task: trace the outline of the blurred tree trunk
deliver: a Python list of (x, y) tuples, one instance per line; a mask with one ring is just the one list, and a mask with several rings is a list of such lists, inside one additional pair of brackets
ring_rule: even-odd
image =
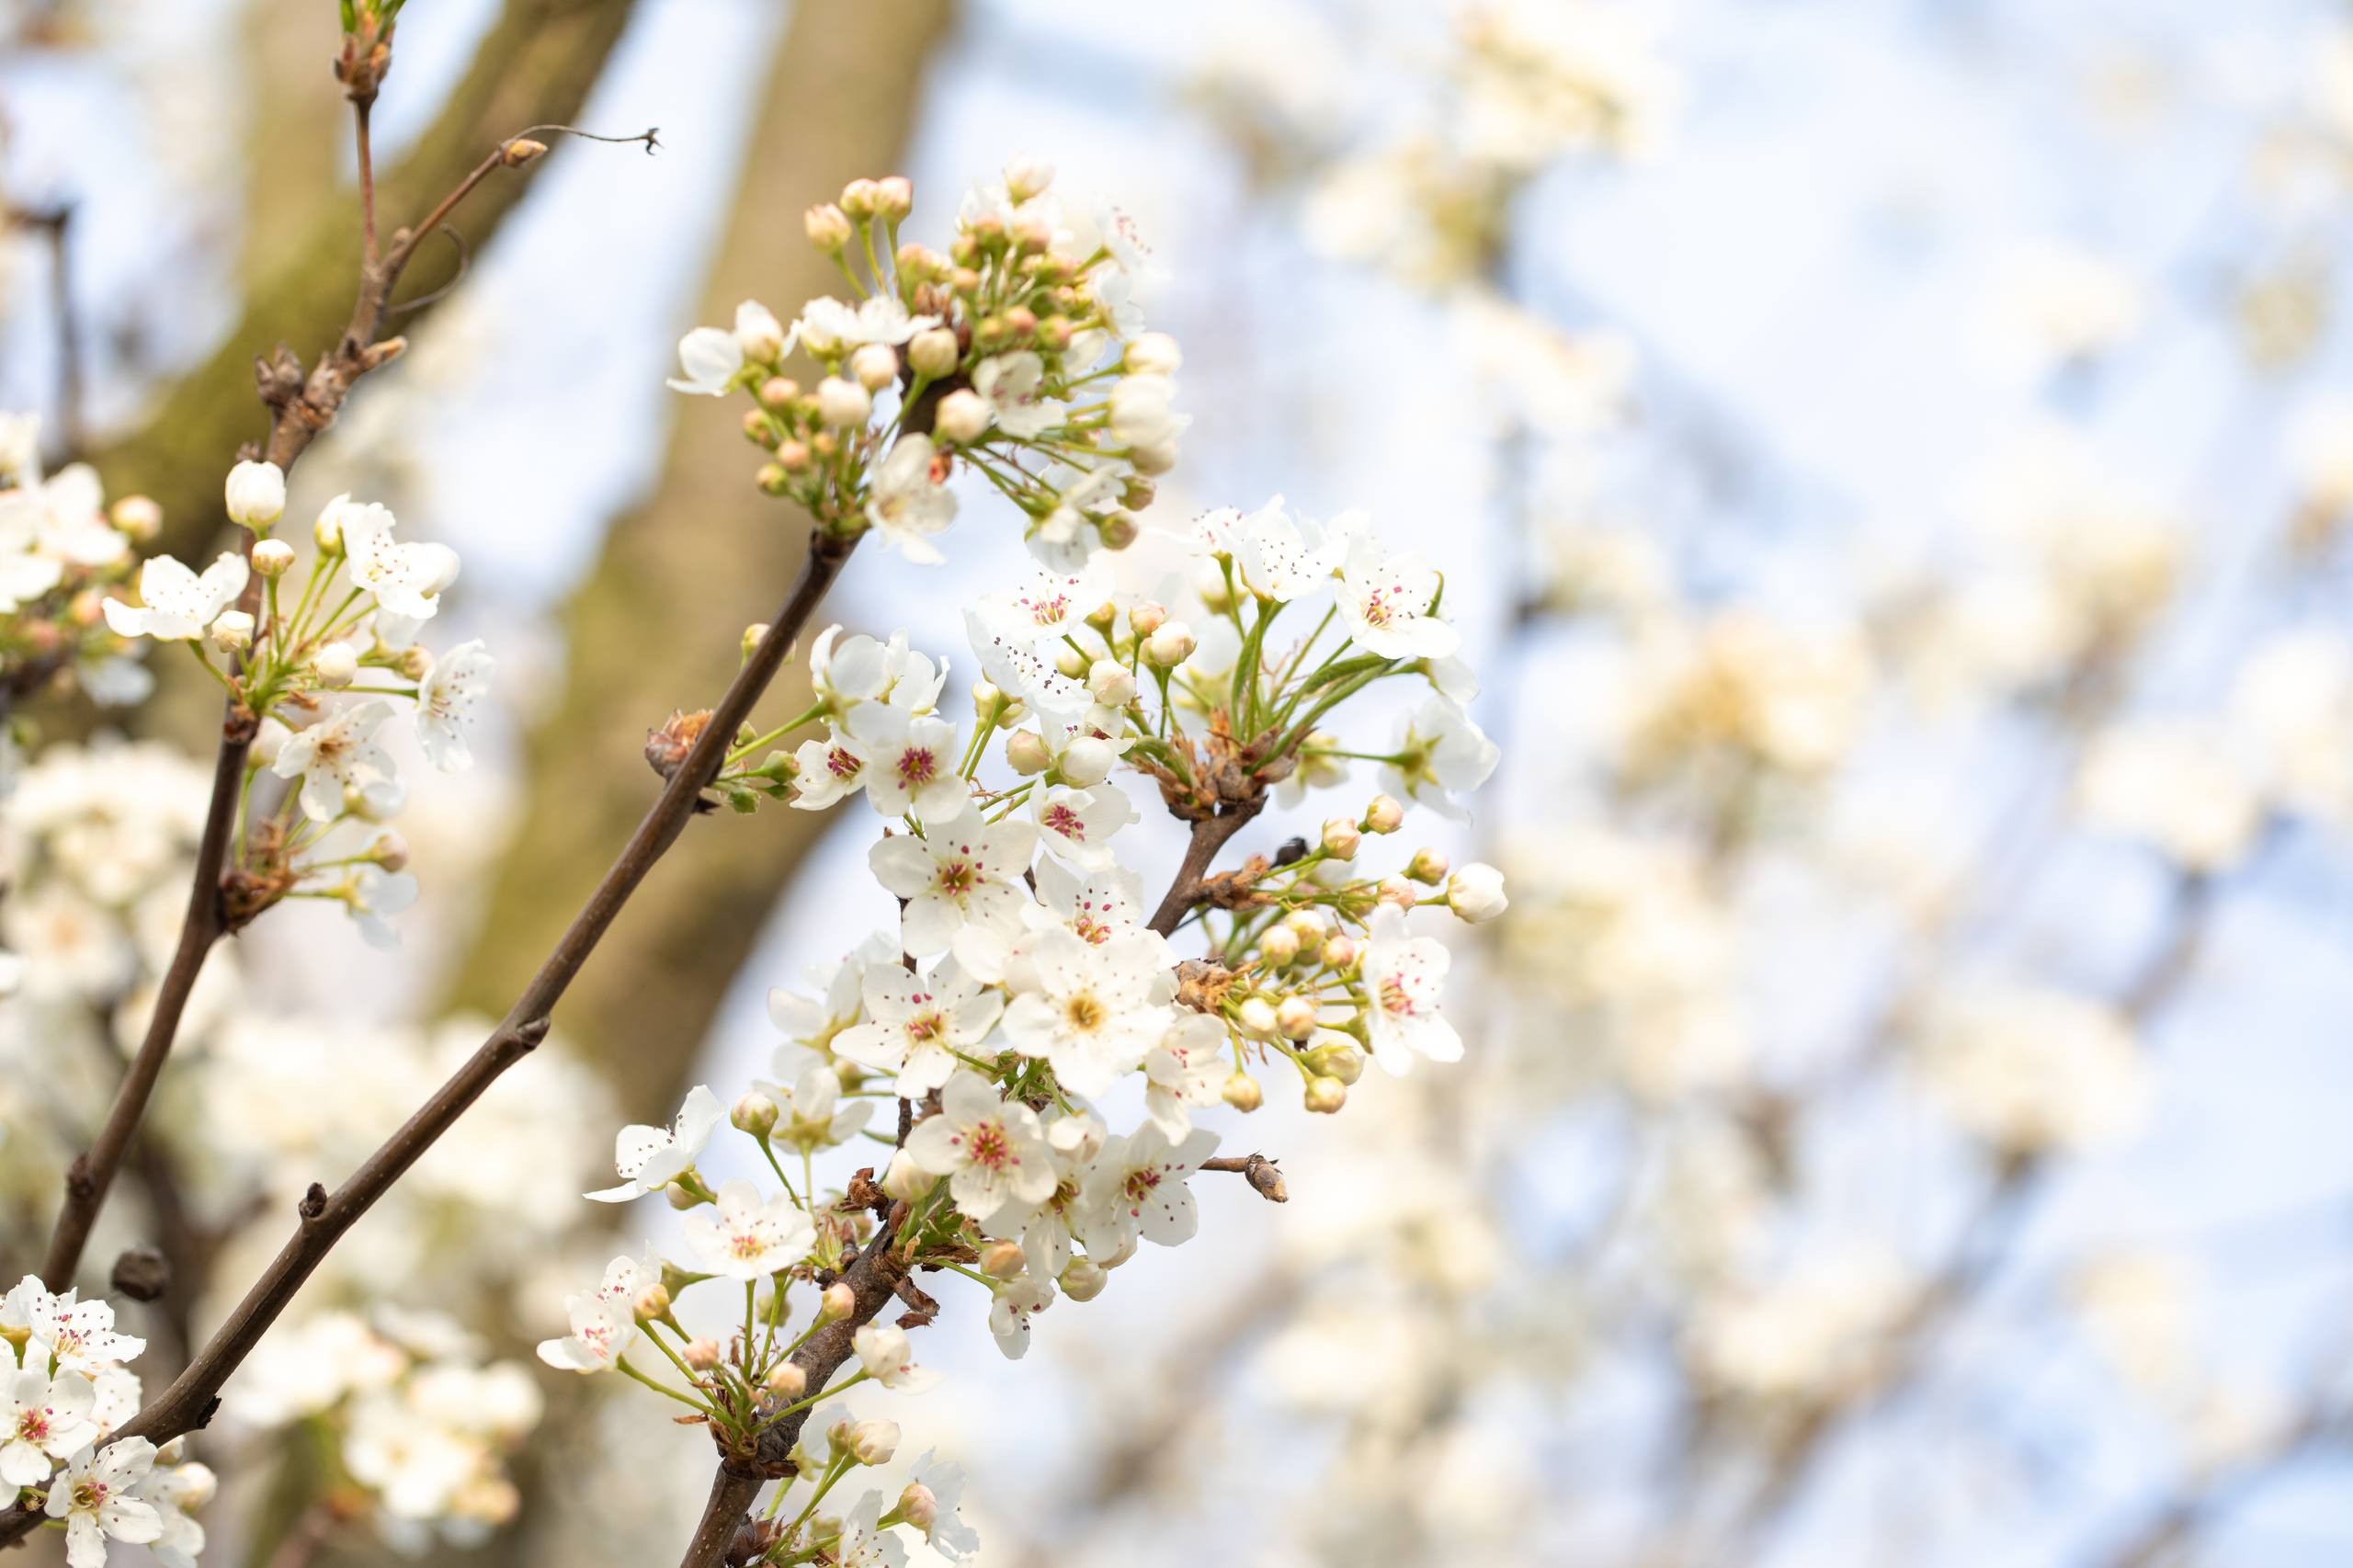
[(313, 0), (246, 0), (241, 28), (242, 55), (251, 107), (244, 150), (246, 188), (235, 278), (249, 296), (258, 292), (330, 209), (347, 210), (351, 203), (339, 176), (349, 149), (348, 108), (327, 64), (333, 54), (332, 27)]
[[(354, 203), (336, 183), (313, 184), (340, 164), (349, 119), (335, 97), (328, 123), (316, 122), (317, 98), (306, 85), (276, 105), (275, 77), (258, 78), (252, 207), (275, 210), (268, 250), (249, 247), (242, 272), (252, 283), (241, 316), (211, 358), (160, 393), (141, 426), (119, 433), (94, 456), (112, 494), (143, 492), (163, 504), (166, 529), (156, 548), (187, 557), (201, 553), (221, 526), (220, 482), (239, 442), (262, 434), (267, 420), (254, 391), (252, 359), (282, 341), (308, 361), (333, 340), (348, 317), (359, 248)], [(388, 227), (421, 214), (505, 137), (532, 123), (572, 121), (597, 79), (631, 14), (633, 0), (509, 0), (437, 118), (391, 172), (380, 176), (380, 205)], [(332, 6), (262, 0), (251, 18), (258, 58), (306, 84), (313, 76), (330, 85), (335, 40)], [(473, 249), (484, 244), (529, 187), (529, 177), (491, 178), (467, 201), (460, 226)], [(418, 299), (448, 283), (458, 269), (455, 248), (439, 244), (421, 254), (402, 291)]]
[[(525, 811), (494, 879), (479, 936), (453, 980), (451, 1004), (498, 1017), (543, 958), (643, 810), (655, 783), (641, 755), (646, 731), (676, 709), (708, 705), (737, 667), (739, 630), (771, 614), (801, 561), (809, 524), (795, 508), (756, 492), (751, 479), (763, 455), (741, 437), (736, 407), (683, 400), (659, 481), (643, 504), (613, 522), (598, 565), (565, 611), (569, 686), (531, 743)], [(770, 76), (697, 322), (729, 322), (739, 301), (757, 297), (789, 319), (802, 301), (838, 287), (838, 274), (804, 239), (801, 211), (855, 177), (895, 172), (916, 111), (925, 61), (949, 21), (950, 0), (876, 0), (858, 6), (799, 5)], [(632, 902), (560, 1010), (556, 1028), (608, 1072), (632, 1119), (665, 1117), (726, 990), (824, 817), (769, 805), (752, 820), (723, 816), (696, 824)], [(808, 703), (805, 665), (781, 676), (764, 710), (787, 716)]]

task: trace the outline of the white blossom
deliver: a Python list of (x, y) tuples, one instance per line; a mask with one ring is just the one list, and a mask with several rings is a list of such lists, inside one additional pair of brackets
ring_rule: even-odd
[(570, 1295), (564, 1301), (570, 1330), (565, 1336), (540, 1341), (536, 1350), (540, 1359), (552, 1368), (586, 1373), (608, 1369), (626, 1352), (637, 1335), (634, 1301), (649, 1280), (646, 1272), (629, 1256), (610, 1260), (595, 1291)]
[(392, 780), (394, 772), (392, 757), (371, 736), (392, 711), (389, 703), (378, 699), (369, 699), (341, 710), (288, 738), (271, 768), (278, 778), (301, 779), (300, 800), (305, 813), (314, 821), (331, 821), (343, 814), (346, 788)]
[(623, 1182), (616, 1187), (585, 1195), (595, 1201), (625, 1202), (642, 1194), (660, 1191), (693, 1166), (724, 1114), (719, 1099), (708, 1086), (698, 1085), (688, 1092), (672, 1127), (667, 1129), (639, 1124), (626, 1125), (615, 1138), (615, 1165)]
[(50, 1518), (65, 1520), (69, 1568), (102, 1568), (107, 1560), (108, 1539), (137, 1545), (156, 1540), (162, 1533), (162, 1520), (155, 1508), (134, 1494), (152, 1468), (156, 1449), (146, 1438), (127, 1438), (96, 1449), (84, 1449), (49, 1486), (46, 1512)]
[(243, 555), (226, 551), (199, 575), (171, 556), (150, 557), (142, 565), (140, 578), (141, 608), (110, 598), (102, 603), (108, 628), (127, 639), (144, 636), (167, 641), (196, 640), (243, 593), (251, 574)]
[(1416, 1055), (1445, 1063), (1460, 1060), (1463, 1050), (1459, 1034), (1438, 1013), (1440, 993), (1451, 957), (1444, 945), (1432, 938), (1409, 936), (1404, 912), (1386, 903), (1373, 915), (1362, 961), (1364, 986), (1370, 1004), (1367, 1019), (1372, 1053), (1383, 1068), (1398, 1075), (1409, 1071)]
[(836, 1054), (880, 1072), (896, 1073), (895, 1093), (916, 1100), (943, 1085), (955, 1069), (959, 1055), (972, 1055), (998, 1020), (1005, 1001), (999, 992), (983, 988), (951, 958), (938, 964), (928, 977), (921, 977), (895, 964), (875, 966), (865, 972), (862, 999), (870, 1021), (844, 1029), (833, 1040)]
[(1416, 554), (1386, 555), (1369, 537), (1353, 541), (1343, 565), (1337, 604), (1351, 638), (1365, 649), (1387, 658), (1436, 658), (1452, 654), (1460, 645), (1460, 634), (1432, 611), (1441, 585), (1438, 573)]
[(1039, 826), (1040, 846), (1074, 866), (1087, 870), (1103, 870), (1114, 863), (1109, 839), (1120, 828), (1141, 820), (1125, 793), (1114, 787), (1099, 786), (1086, 790), (1056, 787), (1040, 790), (1033, 797), (1032, 813)]
[(50, 1475), (53, 1460), (69, 1458), (99, 1437), (98, 1428), (91, 1415), (96, 1397), (92, 1380), (81, 1371), (62, 1371), (52, 1379), (45, 1369), (31, 1367), (0, 1375), (0, 1481), (11, 1488), (40, 1485)]
[(1002, 1099), (995, 1085), (972, 1072), (956, 1072), (940, 1089), (941, 1110), (915, 1127), (904, 1147), (909, 1157), (920, 1169), (949, 1178), (950, 1195), (959, 1210), (985, 1222), (1010, 1205), (1027, 1210), (1047, 1200), (1058, 1180), (1038, 1117), (1025, 1105)]
[(865, 516), (884, 542), (917, 564), (937, 564), (945, 559), (929, 540), (952, 523), (957, 508), (956, 499), (935, 472), (935, 450), (929, 436), (918, 432), (902, 437), (873, 472)]
[(959, 927), (971, 923), (1009, 931), (1018, 926), (1020, 906), (1029, 901), (1020, 881), (1034, 853), (1036, 835), (1031, 825), (1015, 819), (986, 824), (977, 811), (970, 811), (927, 830), (926, 836), (896, 835), (879, 841), (869, 853), (870, 867), (884, 888), (906, 902), (902, 917), (902, 937), (907, 951), (920, 958), (946, 950)]
[(496, 663), (477, 639), (455, 646), (436, 659), (417, 688), (415, 720), (419, 741), (429, 763), (443, 771), (458, 771), (471, 767), (472, 759), (465, 731), (474, 704), (485, 695)]
[(1119, 1076), (1135, 1068), (1166, 1028), (1169, 1015), (1164, 1001), (1165, 948), (1154, 934), (1121, 935), (1094, 945), (1065, 930), (1044, 931), (1028, 947), (1020, 971), (1012, 977), (1018, 992), (1006, 1012), (1004, 1034), (1022, 1054), (1051, 1063), (1058, 1082), (1076, 1094), (1102, 1094)]
[(972, 388), (989, 406), (995, 427), (1015, 437), (1035, 437), (1063, 422), (1066, 412), (1063, 403), (1040, 395), (1043, 363), (1037, 352), (1021, 350), (994, 356), (981, 361), (972, 371)]
[(755, 1184), (739, 1178), (721, 1185), (713, 1206), (689, 1211), (681, 1221), (688, 1244), (702, 1263), (715, 1272), (738, 1280), (756, 1280), (797, 1264), (815, 1244), (815, 1231), (809, 1217), (783, 1193), (764, 1199)]
[(423, 621), (436, 615), (438, 595), (458, 576), (459, 562), (454, 551), (436, 542), (397, 542), (392, 536), (397, 521), (390, 510), (379, 504), (355, 504), (347, 494), (335, 497), (325, 509), (339, 538), (353, 585), (368, 591), (381, 609), (406, 621)]
[(1132, 1135), (1108, 1140), (1084, 1181), (1075, 1227), (1090, 1256), (1099, 1260), (1117, 1256), (1139, 1236), (1161, 1245), (1176, 1245), (1192, 1238), (1198, 1228), (1198, 1207), (1187, 1181), (1217, 1147), (1217, 1133), (1197, 1129), (1174, 1141), (1157, 1124), (1148, 1122)]
[(875, 810), (886, 817), (911, 815), (926, 825), (946, 825), (965, 812), (970, 802), (969, 782), (957, 772), (960, 760), (954, 727), (937, 717), (914, 715), (888, 703), (865, 703), (851, 711), (848, 728), (867, 759), (856, 774)]
[(935, 1370), (915, 1366), (909, 1336), (901, 1327), (868, 1322), (853, 1333), (853, 1348), (870, 1379), (892, 1391), (910, 1393), (922, 1392), (938, 1384), (940, 1375)]

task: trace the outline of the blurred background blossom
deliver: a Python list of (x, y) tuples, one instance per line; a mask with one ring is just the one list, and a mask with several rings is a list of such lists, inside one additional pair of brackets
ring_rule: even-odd
[[(379, 156), (415, 189), (531, 120), (663, 131), (660, 156), (569, 143), (416, 287), (449, 286), (304, 471), (297, 507), (361, 485), (467, 557), (447, 614), (504, 631), (496, 732), (458, 785), (423, 771), (406, 829), (433, 873), (398, 957), (374, 954), (331, 906), (290, 913), (208, 974), (134, 1213), (188, 1265), (139, 1327), (168, 1358), (218, 1316), (307, 1182), (337, 1178), (509, 994), (642, 799), (642, 733), (734, 657), (708, 630), (755, 619), (794, 547), (740, 446), (661, 390), (685, 326), (822, 291), (797, 216), (852, 176), (904, 169), (934, 218), (1021, 152), (1131, 210), (1172, 277), (1154, 317), (1187, 344), (1186, 409), (1199, 426), (1147, 523), (1263, 499), (1279, 473), (1312, 515), (1361, 506), (1441, 568), (1505, 769), (1477, 816), (1432, 846), (1505, 866), (1513, 911), (1456, 955), (1465, 1061), (1400, 1087), (1368, 1077), (1351, 1131), (1273, 1104), (1231, 1137), (1284, 1157), (1290, 1206), (1211, 1190), (1213, 1267), (1126, 1272), (1089, 1314), (1046, 1314), (1017, 1380), (972, 1315), (942, 1318), (926, 1440), (972, 1469), (992, 1560), (1028, 1563), (2338, 1563), (2353, 1551), (2353, 1188), (2342, 1021), (2353, 1013), (2353, 652), (2347, 614), (2353, 409), (2339, 301), (2353, 189), (2353, 16), (2322, 0), (1540, 0), (1449, 5), (1249, 0), (1146, 10), (1033, 0), (442, 0), (406, 17)], [(661, 1120), (686, 1083), (766, 1071), (780, 1039), (767, 1000), (884, 914), (840, 892), (864, 844), (778, 814), (724, 849), (689, 844), (574, 995), (552, 1048), (501, 1085), (323, 1277), (230, 1392), (231, 1494), (207, 1519), (242, 1561), (652, 1562), (704, 1485), (708, 1455), (517, 1359), (571, 1280), (673, 1221), (657, 1205), (596, 1234), (580, 1214), (616, 1119)], [(110, 496), (153, 494), (184, 554), (203, 547), (221, 457), (252, 431), (249, 356), (325, 337), (306, 278), (347, 273), (347, 159), (311, 0), (7, 0), (0, 106), (0, 407), (40, 412), (46, 468), (87, 459)], [(206, 778), (168, 672), (136, 738), (85, 703), (47, 711), (0, 824), (0, 935), (22, 969), (0, 1012), (0, 1242), (25, 1253), (168, 948)], [(952, 647), (972, 595), (1020, 548), (971, 534), (949, 568), (848, 589), (845, 622)], [(1259, 837), (1269, 844), (1383, 785), (1354, 762)], [(1186, 567), (1169, 539), (1117, 556), (1123, 587), (1153, 590)]]

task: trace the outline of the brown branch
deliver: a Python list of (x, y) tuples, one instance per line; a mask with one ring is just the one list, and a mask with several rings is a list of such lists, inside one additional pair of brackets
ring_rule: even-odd
[[(221, 887), (257, 717), (233, 694), (225, 705), (220, 750), (179, 940), (160, 985), (149, 1026), (92, 1147), (74, 1162), (66, 1176), (64, 1199), (40, 1275), (51, 1289), (62, 1290), (71, 1284), (92, 1231), (175, 1041), (184, 1009), (214, 943), (232, 927)], [(261, 399), (273, 414), (264, 456), (287, 473), (334, 420), (359, 378), (399, 355), (404, 339), (377, 340), (393, 291), (415, 247), (415, 235), (403, 229), (385, 256), (363, 260), (352, 314), (337, 345), (321, 357), (307, 377), (287, 347), (255, 364)], [(462, 187), (470, 191), (485, 171), (506, 161), (510, 142), (501, 145)], [(238, 607), (250, 614), (259, 606), (260, 578), (248, 580)], [(374, 192), (363, 178), (362, 202), (372, 216)], [(454, 199), (444, 199), (430, 222), (444, 219)], [(363, 101), (357, 108), (364, 147), (367, 108)], [(249, 554), (254, 536), (247, 532), (243, 546)]]
[(1224, 845), (1256, 815), (1263, 803), (1263, 796), (1255, 796), (1221, 809), (1214, 814), (1195, 819), (1184, 860), (1164, 900), (1147, 925), (1164, 937), (1171, 935), (1201, 897), (1210, 866)]
[(1204, 1160), (1199, 1168), (1205, 1171), (1242, 1174), (1252, 1189), (1269, 1201), (1277, 1203), (1288, 1202), (1287, 1189), (1277, 1162), (1254, 1152), (1247, 1156), (1222, 1156)]

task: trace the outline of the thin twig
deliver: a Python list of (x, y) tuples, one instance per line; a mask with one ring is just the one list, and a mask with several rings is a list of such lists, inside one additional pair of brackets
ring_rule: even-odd
[(1210, 866), (1224, 845), (1257, 813), (1262, 798), (1254, 797), (1251, 801), (1195, 820), (1183, 862), (1165, 898), (1147, 925), (1164, 937), (1171, 936), (1199, 898)]

